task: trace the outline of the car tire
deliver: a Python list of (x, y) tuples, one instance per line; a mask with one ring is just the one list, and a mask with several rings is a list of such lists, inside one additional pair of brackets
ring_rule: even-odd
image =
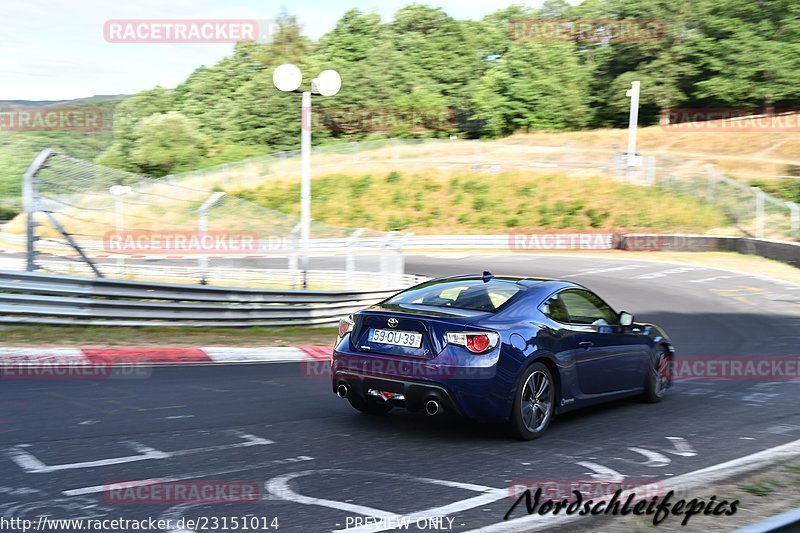
[(657, 403), (661, 401), (671, 384), (671, 372), (670, 357), (663, 346), (658, 346), (654, 350), (647, 376), (643, 397), (646, 402), (651, 403)]
[(533, 363), (525, 371), (520, 378), (515, 394), (510, 421), (510, 427), (514, 436), (522, 440), (532, 440), (538, 438), (546, 431), (555, 410), (555, 395), (556, 385), (548, 368), (543, 363)]
[(371, 415), (384, 415), (392, 410), (393, 406), (387, 404), (379, 403), (373, 400), (364, 399), (354, 395), (352, 396), (348, 396), (348, 400), (352, 407), (363, 413)]

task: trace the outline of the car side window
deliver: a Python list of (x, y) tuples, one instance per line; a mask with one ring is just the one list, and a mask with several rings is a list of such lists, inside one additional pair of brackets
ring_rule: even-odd
[(544, 314), (553, 320), (563, 323), (568, 323), (570, 319), (566, 309), (558, 294), (556, 294), (547, 300), (543, 305), (541, 309)]
[(560, 299), (563, 303), (569, 316), (569, 322), (574, 324), (589, 325), (612, 325), (618, 323), (618, 317), (615, 312), (598, 297), (594, 294), (586, 290), (575, 289), (573, 290), (567, 290), (560, 293)]

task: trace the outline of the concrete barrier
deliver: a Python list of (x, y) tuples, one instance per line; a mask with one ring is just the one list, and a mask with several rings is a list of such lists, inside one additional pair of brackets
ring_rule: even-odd
[(739, 237), (673, 234), (669, 235), (657, 234), (621, 234), (618, 240), (618, 248), (622, 250), (641, 251), (714, 252), (712, 251), (735, 252), (751, 255), (755, 255), (782, 262), (800, 268), (800, 243)]

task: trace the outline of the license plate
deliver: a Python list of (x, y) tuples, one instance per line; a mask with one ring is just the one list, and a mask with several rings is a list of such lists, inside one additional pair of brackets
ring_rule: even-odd
[(421, 346), (422, 337), (421, 333), (394, 330), (372, 329), (369, 336), (369, 341), (384, 344), (418, 348)]

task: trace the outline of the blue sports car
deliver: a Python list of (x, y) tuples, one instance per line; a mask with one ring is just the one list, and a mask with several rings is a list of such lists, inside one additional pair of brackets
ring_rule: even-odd
[(441, 278), (419, 284), (340, 321), (332, 365), (333, 391), (362, 413), (385, 414), (396, 406), (433, 415), (448, 411), (480, 421), (506, 421), (517, 438), (529, 440), (543, 435), (554, 415), (588, 405), (638, 394), (649, 402), (660, 402), (671, 382), (670, 363), (675, 350), (666, 334), (655, 325), (636, 323), (630, 312), (616, 312), (589, 289), (569, 281), (495, 276), (485, 271), (482, 275)]

